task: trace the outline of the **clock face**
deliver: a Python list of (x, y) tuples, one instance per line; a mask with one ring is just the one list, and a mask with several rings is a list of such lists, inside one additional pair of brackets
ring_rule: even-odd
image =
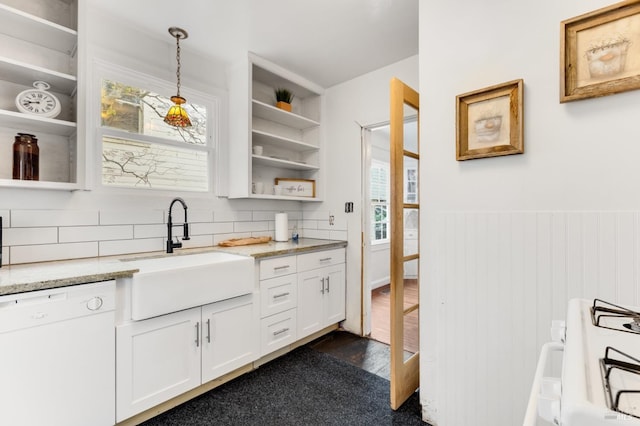
[(16, 106), (22, 113), (32, 114), (44, 117), (52, 118), (56, 116), (60, 113), (60, 103), (56, 97), (49, 93), (41, 90), (33, 89), (22, 91), (16, 98)]

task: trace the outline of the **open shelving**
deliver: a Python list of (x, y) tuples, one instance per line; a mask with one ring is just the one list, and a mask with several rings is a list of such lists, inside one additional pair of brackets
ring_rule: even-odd
[[(231, 111), (246, 112), (246, 119), (239, 117), (236, 122), (238, 126), (231, 129), (232, 137), (247, 138), (246, 142), (232, 146), (230, 152), (231, 165), (229, 184), (229, 198), (249, 198), (279, 200), (321, 201), (323, 180), (322, 153), (322, 113), (324, 89), (317, 85), (275, 64), (250, 53), (247, 62), (236, 67), (232, 73), (231, 90), (240, 95), (232, 96)], [(272, 195), (276, 178), (314, 180), (316, 185), (316, 197), (294, 197), (283, 195)], [(275, 107), (274, 90), (285, 87), (294, 94), (291, 112)], [(262, 182), (265, 189), (264, 194), (251, 194), (252, 183)], [(263, 147), (255, 155), (252, 149), (257, 146)], [(242, 98), (249, 100), (247, 104), (242, 104)], [(235, 99), (240, 100), (238, 105), (232, 104)]]
[[(85, 150), (79, 144), (77, 111), (82, 110), (78, 103), (83, 102), (78, 95), (78, 34), (77, 25), (79, 18), (79, 0), (66, 0), (62, 2), (53, 2), (49, 0), (31, 0), (25, 3), (14, 0), (0, 0), (0, 36), (5, 42), (0, 58), (0, 139), (12, 141), (16, 133), (30, 133), (38, 136), (40, 151), (40, 181), (23, 181), (10, 179), (12, 166), (11, 143), (0, 145), (0, 187), (10, 187), (24, 189), (81, 190), (79, 166), (84, 162), (77, 156)], [(51, 86), (49, 90), (58, 97), (62, 105), (62, 113), (56, 118), (48, 118), (19, 112), (14, 105), (15, 98), (21, 91), (33, 88), (34, 81), (45, 81)]]

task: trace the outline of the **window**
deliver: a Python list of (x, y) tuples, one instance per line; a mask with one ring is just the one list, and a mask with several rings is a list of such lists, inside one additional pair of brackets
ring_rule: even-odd
[(389, 198), (390, 190), (390, 184), (389, 163), (373, 159), (371, 165), (370, 191), (371, 197), (371, 239), (372, 243), (385, 243), (389, 241), (389, 235), (390, 229), (389, 220), (390, 202)]
[(171, 93), (176, 90), (172, 83), (155, 80), (151, 77), (128, 71), (121, 76), (117, 75), (102, 78), (100, 82), (100, 120), (97, 139), (101, 141), (101, 179), (103, 186), (205, 192), (210, 191), (213, 159), (212, 128), (217, 119), (214, 101), (203, 96), (184, 95), (189, 101), (185, 106), (192, 123), (192, 128), (176, 128), (163, 123), (164, 116), (172, 103), (169, 97), (158, 92)]

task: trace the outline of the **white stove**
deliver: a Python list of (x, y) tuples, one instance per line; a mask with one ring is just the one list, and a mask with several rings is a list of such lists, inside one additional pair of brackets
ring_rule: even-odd
[[(539, 417), (553, 424), (564, 426), (597, 426), (640, 425), (640, 308), (614, 305), (600, 300), (573, 299), (569, 302), (566, 325), (556, 321), (552, 326), (552, 341), (543, 346), (535, 376), (524, 425), (533, 426)], [(543, 377), (552, 351), (563, 351), (561, 377)]]

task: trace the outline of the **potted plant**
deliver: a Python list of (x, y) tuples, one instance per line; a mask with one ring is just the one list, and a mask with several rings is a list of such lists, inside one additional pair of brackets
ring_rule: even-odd
[(282, 88), (277, 88), (279, 89), (275, 89), (276, 103), (276, 107), (291, 112), (292, 108), (291, 103), (294, 97), (294, 96), (290, 90)]

